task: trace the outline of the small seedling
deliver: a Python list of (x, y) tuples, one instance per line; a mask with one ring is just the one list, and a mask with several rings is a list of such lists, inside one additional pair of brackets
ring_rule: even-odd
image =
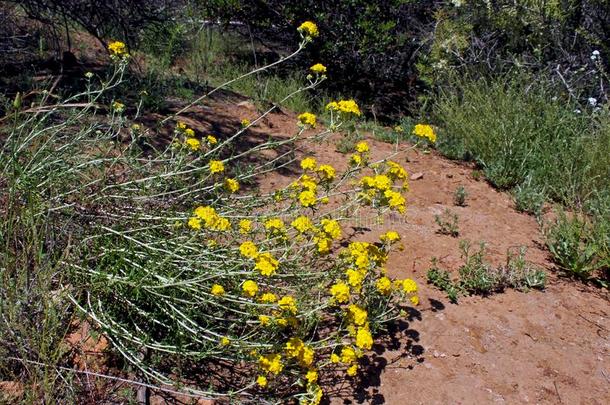
[(466, 198), (468, 197), (468, 193), (464, 187), (460, 185), (455, 191), (453, 196), (454, 200), (454, 204), (457, 206), (464, 207), (467, 205), (466, 202)]
[(459, 236), (459, 227), (458, 225), (459, 219), (458, 215), (454, 213), (449, 209), (445, 209), (442, 215), (435, 215), (435, 221), (439, 227), (437, 232), (444, 235), (449, 235), (453, 237)]

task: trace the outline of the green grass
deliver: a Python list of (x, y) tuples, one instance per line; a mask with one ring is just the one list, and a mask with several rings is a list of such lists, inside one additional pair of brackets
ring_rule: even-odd
[(464, 78), (439, 94), (433, 108), (434, 123), (441, 127), (437, 147), (443, 154), (451, 158), (475, 161), (484, 173), (486, 180), (499, 189), (512, 190), (517, 210), (529, 213), (540, 219), (545, 201), (557, 202), (571, 210), (578, 212), (594, 225), (583, 227), (564, 218), (549, 225), (547, 233), (551, 239), (547, 242), (559, 267), (580, 278), (597, 277), (607, 280), (608, 237), (600, 237), (610, 226), (610, 193), (604, 190), (610, 190), (610, 113), (607, 105), (597, 111), (566, 100), (549, 80), (521, 73), (493, 78), (473, 79)]

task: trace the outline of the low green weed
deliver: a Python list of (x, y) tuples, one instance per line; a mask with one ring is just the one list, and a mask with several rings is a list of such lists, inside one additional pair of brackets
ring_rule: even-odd
[(467, 205), (466, 200), (468, 196), (468, 194), (466, 190), (463, 186), (459, 185), (461, 186), (457, 187), (453, 195), (454, 205), (463, 207)]
[(437, 232), (444, 235), (449, 235), (453, 237), (459, 236), (459, 218), (457, 214), (448, 209), (444, 209), (446, 210), (440, 215), (435, 215), (435, 221), (439, 228)]

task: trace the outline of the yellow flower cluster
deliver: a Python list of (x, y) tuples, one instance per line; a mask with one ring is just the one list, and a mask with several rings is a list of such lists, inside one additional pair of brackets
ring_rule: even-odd
[(119, 101), (114, 100), (111, 106), (113, 111), (117, 113), (121, 113), (124, 112), (125, 108), (125, 105)]
[(310, 40), (319, 36), (319, 31), (317, 26), (314, 22), (310, 21), (304, 21), (297, 29), (297, 30), (305, 39)]
[(359, 195), (363, 203), (376, 206), (386, 207), (404, 214), (406, 207), (406, 200), (400, 191), (394, 189), (403, 190), (408, 190), (407, 173), (398, 163), (390, 161), (383, 164), (376, 165), (375, 169), (378, 173), (373, 176), (364, 176), (360, 179), (360, 183), (362, 190)]
[(337, 102), (333, 101), (326, 105), (326, 109), (330, 111), (336, 111), (342, 113), (346, 115), (352, 114), (356, 116), (360, 116), (361, 112), (356, 102), (352, 99), (348, 100), (341, 100)]
[(417, 124), (413, 129), (413, 134), (419, 137), (425, 138), (429, 140), (432, 144), (436, 142), (436, 135), (434, 130), (431, 125), (425, 124)]
[(203, 226), (207, 229), (214, 231), (226, 231), (232, 228), (229, 220), (219, 215), (213, 207), (205, 206), (199, 206), (194, 210), (194, 214), (188, 221), (188, 226), (195, 230), (201, 230)]
[(317, 63), (310, 67), (310, 71), (314, 73), (319, 75), (324, 74), (327, 72), (327, 67), (320, 63)]
[(306, 112), (304, 113), (303, 113), (298, 116), (299, 124), (302, 126), (310, 126), (311, 128), (315, 128), (316, 126), (316, 115), (312, 113)]
[(128, 57), (127, 48), (125, 43), (120, 41), (114, 41), (110, 43), (109, 42), (108, 49), (109, 52), (112, 58), (122, 59)]

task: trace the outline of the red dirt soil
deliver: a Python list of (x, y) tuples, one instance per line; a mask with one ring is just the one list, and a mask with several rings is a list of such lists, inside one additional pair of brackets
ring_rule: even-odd
[[(349, 394), (330, 399), (331, 403), (446, 404), (495, 403), (522, 404), (610, 404), (610, 310), (607, 293), (558, 276), (549, 260), (538, 224), (533, 217), (516, 212), (510, 195), (495, 190), (485, 182), (472, 179), (473, 166), (450, 161), (433, 152), (409, 151), (398, 153), (393, 159), (403, 164), (410, 173), (421, 173), (419, 180), (411, 180), (407, 212), (404, 218), (391, 213), (384, 218), (384, 225), (369, 224), (370, 230), (357, 236), (358, 240), (376, 241), (380, 234), (390, 229), (398, 231), (404, 240), (405, 251), (391, 255), (388, 268), (392, 276), (414, 278), (420, 286), (420, 302), (394, 348), (373, 354), (373, 363), (384, 367), (374, 367), (364, 372), (362, 387)], [(549, 277), (546, 290), (525, 293), (511, 290), (488, 297), (462, 297), (457, 305), (451, 304), (443, 293), (426, 283), (426, 273), (432, 257), (438, 258), (440, 267), (455, 271), (462, 263), (459, 246), (460, 239), (486, 242), (489, 261), (499, 265), (506, 261), (507, 250), (524, 246), (528, 248), (527, 260), (547, 270)], [(237, 107), (221, 103), (206, 111), (204, 122), (198, 121), (204, 131), (211, 130), (214, 119), (232, 117), (236, 126), (242, 118), (255, 119), (257, 114), (252, 105), (244, 103)], [(334, 135), (324, 143), (302, 143), (299, 156), (312, 155), (321, 163), (330, 163), (341, 169), (348, 157), (335, 151), (335, 144), (341, 135)], [(251, 133), (281, 137), (294, 133), (296, 118), (293, 114), (274, 114), (252, 129)], [(447, 207), (459, 215), (459, 239), (438, 234), (434, 216), (443, 212)], [(373, 158), (380, 159), (395, 151), (394, 145), (369, 139)], [(453, 193), (460, 184), (468, 191), (467, 207), (453, 206)], [(291, 177), (265, 178), (265, 186), (270, 188), (289, 182)], [(408, 145), (400, 145), (400, 149), (408, 149)]]

